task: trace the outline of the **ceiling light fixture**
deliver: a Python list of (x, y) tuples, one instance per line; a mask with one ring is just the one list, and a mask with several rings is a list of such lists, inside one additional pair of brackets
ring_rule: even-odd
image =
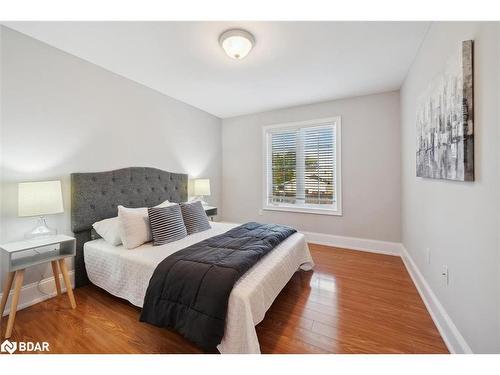
[(240, 29), (232, 29), (226, 31), (220, 35), (219, 42), (221, 46), (229, 57), (239, 60), (244, 58), (250, 51), (255, 44), (255, 40), (252, 34), (244, 30)]

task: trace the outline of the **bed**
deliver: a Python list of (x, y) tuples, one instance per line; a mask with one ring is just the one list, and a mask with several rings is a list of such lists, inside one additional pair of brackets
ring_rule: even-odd
[[(127, 250), (120, 246), (114, 246), (101, 239), (92, 240), (90, 230), (93, 222), (109, 217), (116, 216), (116, 205), (121, 204), (136, 207), (155, 204), (166, 199), (176, 202), (184, 201), (187, 197), (187, 175), (171, 173), (151, 168), (127, 168), (121, 170), (97, 173), (80, 173), (72, 175), (72, 226), (77, 238), (77, 255), (75, 265), (75, 278), (77, 286), (85, 285), (89, 281), (113, 295), (127, 300), (141, 308), (149, 281), (156, 267), (163, 259), (179, 250), (210, 237), (226, 232), (239, 224), (211, 222), (211, 229), (190, 235), (182, 239), (165, 245), (153, 247), (150, 242), (132, 250)], [(229, 298), (224, 336), (217, 348), (221, 353), (261, 353), (255, 329), (255, 325), (263, 320), (266, 312), (282, 289), (298, 269), (309, 270), (314, 266), (303, 234), (295, 233), (284, 241), (243, 275), (234, 286)]]

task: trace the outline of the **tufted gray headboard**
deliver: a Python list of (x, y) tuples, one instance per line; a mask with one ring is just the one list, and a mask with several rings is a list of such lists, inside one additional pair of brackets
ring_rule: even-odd
[(83, 286), (89, 283), (84, 263), (83, 250), (83, 244), (91, 239), (92, 224), (100, 220), (117, 216), (117, 205), (123, 205), (129, 207), (148, 207), (156, 205), (166, 200), (174, 202), (182, 202), (187, 200), (188, 175), (184, 174), (172, 173), (153, 168), (137, 167), (132, 167), (107, 172), (87, 173), (71, 173), (71, 228), (75, 235), (77, 243), (75, 266), (75, 287)]

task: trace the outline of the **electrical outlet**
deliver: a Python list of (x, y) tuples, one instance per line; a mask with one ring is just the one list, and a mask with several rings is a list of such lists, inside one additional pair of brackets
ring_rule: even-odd
[(263, 214), (263, 210), (261, 209), (260, 208), (258, 212), (259, 216), (262, 216)]
[(431, 250), (430, 248), (426, 248), (426, 256), (427, 264), (431, 264)]
[(442, 271), (441, 275), (443, 280), (443, 285), (446, 287), (448, 287), (449, 283), (449, 271), (447, 265), (443, 265), (442, 267)]

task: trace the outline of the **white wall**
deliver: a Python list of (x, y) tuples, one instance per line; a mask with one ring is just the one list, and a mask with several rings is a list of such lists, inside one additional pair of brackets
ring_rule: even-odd
[[(402, 150), (402, 240), (405, 247), (465, 340), (474, 352), (500, 352), (500, 319), (499, 302), (500, 298), (499, 261), (499, 160), (500, 154), (499, 129), (499, 34), (498, 25), (494, 23), (448, 23), (440, 22), (432, 25), (426, 38), (401, 90)], [(476, 181), (471, 183), (456, 182), (417, 178), (415, 172), (415, 116), (418, 96), (440, 70), (453, 49), (457, 48), (462, 40), (475, 39), (474, 67), (475, 83), (475, 155)], [(448, 265), (450, 281), (447, 288), (440, 275), (443, 265)], [(431, 264), (426, 264), (426, 247), (431, 248)]]
[[(3, 118), (2, 113), (2, 96), (3, 88), (2, 73), (1, 75), (2, 69), (2, 51), (3, 29), (0, 25), (0, 238), (2, 238), (1, 214), (2, 210), (2, 185), (3, 177), (2, 172), (3, 168), (1, 167), (3, 164), (2, 141)], [(0, 273), (1, 275), (2, 265), (1, 263), (2, 261), (0, 258)], [(0, 279), (0, 286), (2, 282)]]
[[(396, 242), (400, 242), (400, 150), (399, 95), (398, 91), (380, 94), (314, 104), (237, 117), (223, 120), (222, 134), (223, 142), (223, 218), (228, 221), (241, 222), (252, 220), (281, 223), (293, 226), (301, 230), (328, 234)], [(342, 126), (342, 198), (343, 216), (333, 216), (271, 211), (264, 211), (260, 217), (258, 212), (262, 207), (262, 184), (263, 172), (262, 129), (265, 125), (337, 116), (341, 116)]]
[[(34, 218), (17, 218), (17, 182), (31, 180), (62, 179), (65, 214), (48, 216), (49, 224), (58, 228), (60, 232), (70, 234), (70, 195), (69, 174), (73, 172), (102, 171), (131, 166), (149, 166), (211, 179), (212, 195), (208, 201), (218, 206), (221, 201), (221, 122), (218, 118), (68, 54), (7, 28), (2, 28), (3, 39), (2, 48), (2, 143), (3, 205), (1, 213), (1, 242), (19, 239), (35, 224)], [(50, 274), (45, 267), (27, 273), (26, 283), (38, 280), (42, 273)]]

